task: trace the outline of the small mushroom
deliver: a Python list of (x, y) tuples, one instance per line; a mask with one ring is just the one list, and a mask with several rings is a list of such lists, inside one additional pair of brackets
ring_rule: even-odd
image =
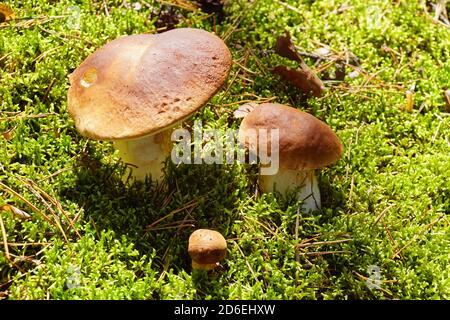
[[(283, 194), (298, 188), (298, 198), (303, 201), (303, 210), (308, 211), (320, 210), (321, 204), (320, 191), (315, 173), (316, 169), (322, 168), (336, 161), (341, 157), (343, 149), (341, 141), (328, 125), (308, 113), (281, 104), (271, 103), (265, 103), (260, 105), (244, 117), (239, 130), (239, 140), (241, 144), (248, 148), (250, 153), (257, 153), (256, 146), (249, 141), (250, 132), (255, 132), (259, 140), (259, 129), (265, 129), (269, 133), (271, 129), (279, 129), (278, 153), (279, 165), (278, 172), (272, 175), (261, 175), (261, 165), (259, 179), (261, 191), (266, 192), (278, 191)], [(271, 135), (267, 134), (267, 144), (272, 145)]]
[(68, 93), (68, 111), (75, 121), (76, 128), (83, 136), (94, 139), (113, 141), (120, 154), (123, 161), (132, 165), (132, 174), (138, 180), (143, 180), (148, 174), (155, 180), (160, 180), (165, 159), (170, 155), (172, 147), (171, 136), (172, 128), (182, 122), (207, 103), (223, 85), (231, 69), (231, 54), (224, 42), (218, 36), (203, 30), (188, 28), (180, 28), (157, 34), (145, 34), (124, 36), (110, 42), (87, 57), (70, 76), (70, 87)]
[(211, 270), (219, 266), (219, 262), (225, 257), (227, 248), (226, 240), (219, 232), (207, 229), (198, 229), (192, 233), (189, 239), (188, 252), (192, 260), (192, 268), (195, 270)]

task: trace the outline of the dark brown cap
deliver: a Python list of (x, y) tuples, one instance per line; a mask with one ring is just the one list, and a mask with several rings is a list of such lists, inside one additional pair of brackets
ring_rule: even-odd
[(192, 259), (194, 261), (198, 264), (212, 264), (218, 262), (224, 258), (226, 254), (227, 245), (224, 237), (218, 232), (213, 230), (205, 229), (198, 229), (192, 233), (189, 239), (188, 252)]
[(225, 43), (217, 36), (204, 30), (189, 28), (181, 28), (154, 35), (149, 34), (124, 36), (110, 42), (90, 55), (70, 76), (70, 88), (68, 92), (68, 111), (75, 121), (76, 127), (82, 135), (101, 140), (109, 140), (132, 139), (159, 132), (185, 119), (205, 104), (223, 86), (231, 67), (231, 55)]
[[(318, 169), (326, 166), (338, 160), (342, 156), (343, 148), (341, 141), (329, 126), (312, 115), (308, 113), (281, 104), (271, 103), (265, 103), (260, 105), (245, 116), (241, 124), (239, 132), (239, 141), (251, 150), (253, 146), (249, 146), (249, 141), (245, 138), (249, 136), (249, 129), (267, 129), (269, 134), (271, 129), (279, 129), (279, 154), (280, 168), (296, 170), (303, 170)], [(268, 149), (270, 152), (271, 141), (268, 133)]]

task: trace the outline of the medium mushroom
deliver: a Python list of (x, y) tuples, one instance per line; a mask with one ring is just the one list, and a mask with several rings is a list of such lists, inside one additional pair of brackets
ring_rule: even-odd
[[(263, 175), (261, 169), (265, 167), (261, 165), (259, 180), (262, 192), (269, 192), (278, 191), (283, 194), (298, 188), (298, 199), (303, 201), (303, 210), (308, 211), (313, 211), (321, 208), (321, 198), (315, 170), (322, 168), (336, 161), (341, 157), (343, 150), (341, 141), (328, 125), (308, 113), (281, 104), (271, 103), (265, 103), (252, 108), (253, 110), (246, 114), (241, 124), (239, 132), (239, 140), (241, 144), (248, 148), (250, 153), (257, 154), (259, 142), (253, 144), (249, 137), (256, 132), (257, 139), (262, 139), (259, 135), (260, 129), (266, 129), (268, 134), (272, 129), (278, 129), (279, 138), (278, 145), (278, 153), (279, 164), (278, 172), (272, 175)], [(267, 144), (272, 145), (271, 135), (267, 134)]]
[(225, 257), (227, 248), (226, 240), (219, 232), (207, 229), (199, 229), (194, 231), (189, 238), (188, 251), (189, 254), (192, 259), (192, 268), (195, 270), (211, 270), (219, 266), (219, 262)]
[(188, 28), (180, 28), (157, 34), (147, 34), (124, 36), (110, 42), (87, 57), (70, 76), (70, 87), (68, 93), (68, 111), (75, 121), (76, 128), (83, 136), (94, 139), (113, 141), (123, 161), (133, 166), (132, 173), (137, 180), (143, 180), (148, 174), (155, 180), (161, 179), (165, 159), (170, 155), (172, 147), (171, 136), (171, 129), (186, 119), (208, 102), (222, 86), (228, 76), (231, 66), (231, 54), (225, 43), (218, 36), (203, 30)]

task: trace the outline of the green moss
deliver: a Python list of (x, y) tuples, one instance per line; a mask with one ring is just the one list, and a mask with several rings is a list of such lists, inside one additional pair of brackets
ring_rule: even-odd
[[(449, 299), (450, 195), (450, 116), (445, 111), (443, 89), (450, 87), (450, 29), (431, 22), (418, 2), (400, 1), (398, 5), (383, 1), (254, 1), (232, 0), (226, 7), (226, 19), (216, 26), (212, 18), (199, 12), (182, 12), (185, 16), (180, 25), (213, 30), (226, 39), (235, 60), (246, 67), (247, 71), (235, 64), (227, 84), (185, 127), (192, 128), (194, 120), (202, 120), (205, 126), (213, 128), (238, 128), (240, 122), (231, 116), (241, 101), (275, 97), (275, 101), (305, 110), (325, 121), (337, 132), (345, 147), (344, 155), (338, 163), (319, 172), (323, 209), (311, 215), (301, 214), (297, 222), (298, 204), (270, 193), (256, 198), (257, 169), (248, 165), (167, 165), (167, 193), (151, 184), (125, 185), (120, 177), (126, 170), (109, 142), (89, 141), (79, 136), (67, 111), (68, 75), (95, 49), (120, 35), (155, 31), (154, 21), (148, 17), (160, 4), (136, 10), (125, 7), (122, 1), (109, 2), (106, 12), (102, 2), (69, 2), (23, 1), (9, 3), (20, 19), (0, 25), (0, 134), (10, 130), (12, 137), (0, 136), (0, 181), (13, 189), (50, 218), (51, 222), (19, 198), (0, 186), (1, 203), (8, 203), (31, 214), (32, 220), (24, 221), (6, 211), (0, 212), (6, 229), (10, 257), (15, 263), (8, 260), (2, 242), (0, 252), (0, 290), (11, 299), (392, 299)], [(339, 52), (352, 51), (361, 62), (362, 74), (355, 78), (346, 77), (343, 83), (326, 83), (327, 90), (322, 98), (305, 98), (270, 72), (270, 68), (286, 61), (271, 52), (276, 38), (288, 29), (301, 51), (311, 52), (325, 44)], [(192, 273), (187, 252), (187, 240), (194, 227), (219, 229), (229, 241), (229, 251), (221, 269), (209, 275)], [(368, 267), (378, 265), (381, 272), (381, 289), (370, 290), (367, 285)], [(406, 104), (405, 91), (415, 85), (414, 112), (402, 111)], [(80, 7), (79, 30), (74, 27), (69, 6)], [(166, 215), (158, 230), (146, 227)], [(26, 178), (37, 183), (30, 187)], [(347, 9), (337, 12), (345, 2)], [(75, 222), (72, 228), (66, 216)]]

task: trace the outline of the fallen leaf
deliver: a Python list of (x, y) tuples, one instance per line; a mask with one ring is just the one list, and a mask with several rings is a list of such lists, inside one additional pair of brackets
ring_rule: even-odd
[(358, 77), (360, 75), (360, 71), (357, 69), (355, 69), (355, 70), (349, 73), (349, 77), (350, 79), (354, 79)]
[(357, 67), (361, 66), (361, 62), (359, 58), (352, 52), (350, 50), (346, 50), (345, 53), (345, 59), (346, 63), (354, 66)]
[(12, 213), (14, 215), (18, 217), (23, 220), (26, 220), (31, 219), (31, 215), (11, 205), (8, 204), (0, 206), (0, 211), (8, 211)]
[(277, 39), (275, 47), (275, 52), (279, 55), (286, 58), (302, 63), (303, 61), (301, 57), (296, 50), (294, 44), (292, 43), (290, 35), (288, 31), (285, 31), (285, 35), (283, 36), (279, 36)]
[(249, 102), (242, 105), (233, 113), (235, 119), (236, 118), (243, 118), (257, 107), (258, 107), (258, 104), (253, 102)]
[(343, 81), (345, 78), (346, 72), (345, 63), (342, 61), (337, 61), (335, 65), (335, 73), (333, 81), (334, 80)]
[(4, 22), (13, 18), (14, 18), (14, 13), (12, 9), (8, 6), (4, 4), (0, 4), (0, 23)]
[(203, 12), (210, 14), (213, 13), (223, 14), (224, 7), (225, 3), (225, 0), (195, 0), (195, 2)]
[(2, 135), (4, 138), (4, 139), (8, 141), (12, 139), (13, 138), (13, 134), (16, 127), (14, 127), (2, 133)]
[(182, 18), (182, 16), (179, 11), (179, 10), (171, 6), (168, 6), (167, 9), (159, 8), (159, 12), (155, 11), (151, 12), (150, 19), (157, 17), (155, 23), (158, 33), (167, 31), (175, 28), (175, 26), (179, 23)]
[(318, 77), (315, 72), (308, 67), (303, 60), (300, 55), (296, 50), (294, 45), (291, 40), (290, 33), (286, 30), (284, 36), (278, 36), (274, 51), (281, 56), (298, 62), (300, 66), (297, 70), (284, 66), (277, 66), (272, 71), (277, 74), (300, 90), (303, 94), (308, 94), (312, 93), (315, 97), (320, 97), (324, 88), (322, 81)]
[(322, 47), (318, 48), (312, 53), (318, 56), (323, 59), (331, 55), (331, 53), (329, 49), (325, 47)]
[(271, 71), (277, 74), (297, 88), (302, 92), (306, 94), (311, 94), (316, 97), (320, 97), (324, 89), (323, 83), (312, 70), (303, 68), (297, 69), (292, 69), (288, 67), (284, 66), (277, 66)]

